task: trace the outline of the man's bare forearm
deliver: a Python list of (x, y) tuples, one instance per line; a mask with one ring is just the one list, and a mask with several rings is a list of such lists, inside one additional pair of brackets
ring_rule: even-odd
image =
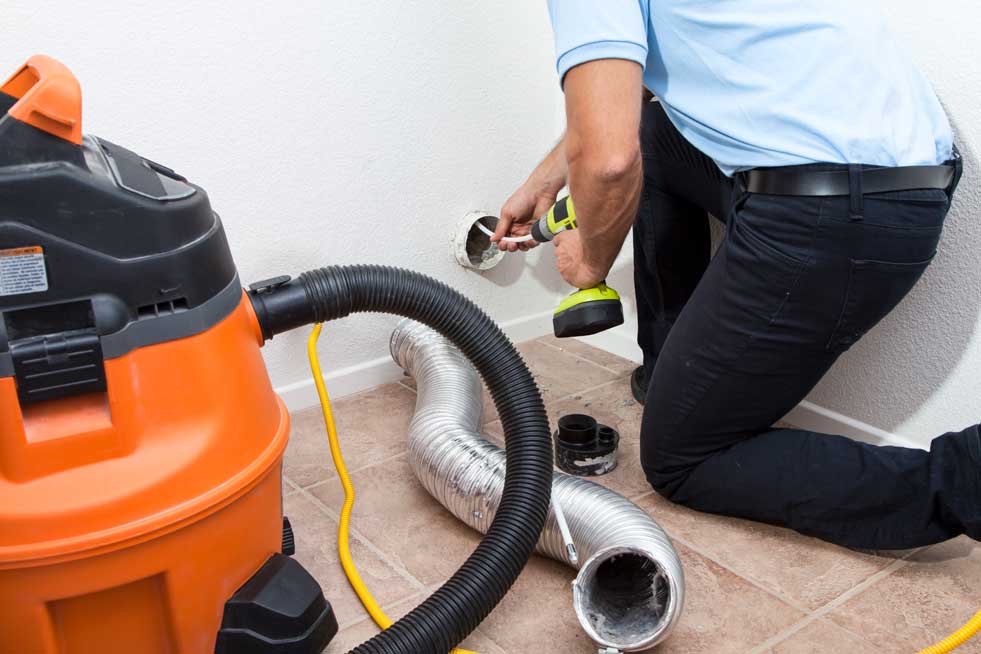
[(578, 218), (578, 226), (583, 244), (583, 264), (604, 278), (612, 266), (634, 221), (638, 206), (643, 182), (642, 163), (639, 155), (632, 161), (626, 161), (612, 168), (605, 168), (584, 158), (570, 161), (569, 183)]
[(634, 63), (617, 60), (604, 60), (585, 64), (571, 70), (565, 78), (568, 130), (564, 141), (569, 169), (569, 187), (576, 205), (579, 233), (582, 244), (582, 264), (599, 277), (606, 275), (620, 250), (636, 214), (643, 182), (642, 158), (640, 154), (639, 129), (643, 92), (640, 67)]
[(566, 138), (564, 133), (562, 137), (550, 152), (534, 170), (529, 177), (527, 183), (538, 193), (545, 193), (556, 194), (567, 184), (569, 172), (566, 151)]

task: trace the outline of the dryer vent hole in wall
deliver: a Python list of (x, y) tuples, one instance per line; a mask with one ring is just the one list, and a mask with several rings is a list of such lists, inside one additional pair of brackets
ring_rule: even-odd
[(451, 248), (455, 259), (464, 268), (480, 271), (487, 270), (499, 264), (507, 252), (498, 248), (490, 239), (499, 219), (482, 211), (471, 211), (456, 223), (450, 235)]
[(627, 552), (610, 558), (602, 562), (588, 579), (583, 580), (590, 602), (586, 609), (586, 614), (597, 634), (607, 641), (618, 642), (636, 641), (641, 634), (648, 633), (660, 622), (665, 612), (669, 595), (668, 581), (656, 563), (649, 558), (639, 554)]
[(473, 265), (478, 266), (492, 259), (498, 251), (498, 247), (491, 242), (490, 237), (478, 227), (478, 224), (482, 224), (493, 232), (496, 229), (498, 220), (491, 216), (484, 216), (474, 223), (469, 231), (466, 243), (466, 250), (468, 257)]

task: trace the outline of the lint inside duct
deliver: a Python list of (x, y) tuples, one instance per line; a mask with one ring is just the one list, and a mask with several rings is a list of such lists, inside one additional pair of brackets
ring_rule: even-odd
[(492, 231), (497, 227), (498, 218), (482, 212), (470, 212), (457, 224), (451, 239), (454, 255), (460, 265), (473, 270), (486, 270), (495, 266), (504, 258), (505, 252), (501, 250), (490, 240), (490, 236), (480, 229), (478, 223), (483, 225), (487, 229)]
[(609, 556), (597, 559), (583, 569), (578, 578), (580, 601), (578, 608), (580, 620), (586, 619), (598, 642), (613, 643), (628, 651), (633, 651), (634, 647), (645, 643), (651, 633), (657, 632), (668, 610), (668, 604), (671, 599), (668, 579), (657, 563), (643, 553), (623, 549)]

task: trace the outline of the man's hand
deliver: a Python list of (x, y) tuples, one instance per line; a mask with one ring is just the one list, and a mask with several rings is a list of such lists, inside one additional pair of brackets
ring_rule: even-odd
[(531, 240), (518, 243), (510, 242), (499, 242), (503, 236), (522, 236), (528, 234), (534, 221), (549, 210), (556, 199), (558, 189), (554, 193), (549, 189), (533, 188), (531, 184), (526, 182), (507, 200), (500, 212), (500, 219), (491, 242), (497, 242), (500, 249), (512, 252), (520, 250), (525, 251), (538, 245), (537, 241)]
[(604, 280), (607, 272), (595, 269), (586, 262), (583, 253), (583, 245), (579, 230), (566, 230), (556, 235), (553, 242), (555, 244), (558, 270), (565, 281), (572, 286), (579, 289), (592, 288)]
[(501, 210), (499, 222), (491, 241), (497, 243), (500, 249), (509, 251), (528, 250), (538, 244), (531, 240), (519, 243), (499, 242), (503, 236), (522, 236), (528, 234), (534, 221), (547, 212), (554, 203), (559, 192), (566, 184), (568, 173), (564, 137), (536, 168), (525, 183), (510, 197)]

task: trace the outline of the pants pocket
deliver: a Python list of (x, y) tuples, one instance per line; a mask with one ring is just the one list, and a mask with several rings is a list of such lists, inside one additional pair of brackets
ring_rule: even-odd
[(827, 344), (827, 350), (845, 351), (887, 315), (911, 290), (933, 259), (932, 255), (928, 260), (906, 263), (851, 259), (850, 264), (850, 273), (843, 306), (836, 326)]

